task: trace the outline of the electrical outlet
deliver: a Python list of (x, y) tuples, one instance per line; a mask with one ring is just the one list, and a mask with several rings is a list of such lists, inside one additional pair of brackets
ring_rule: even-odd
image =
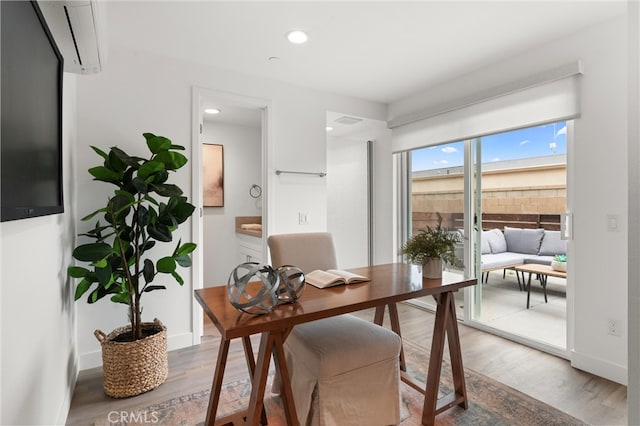
[(607, 326), (607, 334), (614, 336), (621, 337), (620, 321), (613, 319), (608, 319)]
[(300, 225), (304, 225), (308, 224), (308, 213), (306, 212), (299, 212), (299, 223)]

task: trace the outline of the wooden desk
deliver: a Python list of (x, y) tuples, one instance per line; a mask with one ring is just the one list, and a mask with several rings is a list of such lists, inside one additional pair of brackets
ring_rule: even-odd
[[(265, 420), (263, 402), (271, 354), (282, 379), (282, 400), (288, 425), (297, 425), (297, 420), (289, 376), (284, 354), (283, 344), (289, 332), (294, 325), (369, 308), (376, 308), (375, 322), (381, 324), (385, 306), (389, 306), (392, 330), (400, 332), (395, 303), (409, 299), (431, 295), (437, 300), (437, 307), (431, 351), (427, 373), (427, 382), (424, 389), (415, 383), (403, 372), (402, 379), (425, 395), (422, 424), (427, 425), (435, 424), (435, 415), (456, 405), (467, 408), (466, 391), (453, 293), (462, 288), (476, 284), (476, 279), (463, 279), (452, 282), (422, 278), (420, 271), (416, 266), (399, 263), (352, 269), (351, 271), (371, 278), (370, 282), (320, 289), (307, 285), (297, 303), (278, 306), (268, 314), (257, 316), (242, 313), (235, 309), (228, 300), (226, 286), (195, 290), (195, 297), (221, 334), (221, 339), (206, 420), (206, 425), (225, 424), (237, 421), (237, 417), (216, 420), (216, 416), (230, 340), (242, 337), (248, 366), (252, 379), (252, 390), (245, 424), (256, 425)], [(448, 340), (455, 391), (440, 400), (437, 398), (446, 336)], [(254, 360), (250, 336), (257, 333), (261, 333), (258, 357)], [(401, 358), (401, 369), (405, 365)]]
[(517, 275), (520, 271), (522, 274), (522, 282), (525, 283), (524, 276), (525, 272), (528, 272), (529, 274), (526, 286), (527, 290), (527, 301), (526, 308), (529, 309), (530, 305), (531, 279), (531, 274), (537, 274), (540, 278), (541, 285), (543, 289), (545, 303), (547, 303), (547, 295), (546, 291), (547, 279), (548, 276), (557, 277), (566, 279), (567, 275), (566, 272), (554, 270), (549, 265), (537, 264), (525, 264), (514, 267)]

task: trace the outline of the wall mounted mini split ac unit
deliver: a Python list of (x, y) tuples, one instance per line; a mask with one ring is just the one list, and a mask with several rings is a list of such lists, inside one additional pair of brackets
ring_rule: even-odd
[(105, 63), (106, 55), (106, 49), (104, 43), (104, 16), (101, 3), (93, 0), (78, 0), (76, 1), (38, 1), (39, 6), (60, 51), (64, 58), (64, 68), (65, 72), (81, 74), (90, 74), (100, 72)]

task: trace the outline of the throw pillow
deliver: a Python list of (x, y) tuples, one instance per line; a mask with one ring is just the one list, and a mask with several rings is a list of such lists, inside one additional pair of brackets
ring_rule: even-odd
[(507, 243), (504, 234), (498, 229), (493, 229), (486, 232), (487, 240), (489, 244), (492, 254), (507, 252)]
[(544, 235), (540, 248), (539, 255), (544, 256), (553, 256), (561, 254), (566, 254), (567, 243), (566, 240), (562, 240), (560, 231), (551, 231), (545, 230)]
[(505, 225), (504, 236), (506, 241), (507, 251), (512, 252), (526, 254), (532, 254), (537, 255), (539, 251), (544, 232), (543, 228), (534, 229), (512, 228)]

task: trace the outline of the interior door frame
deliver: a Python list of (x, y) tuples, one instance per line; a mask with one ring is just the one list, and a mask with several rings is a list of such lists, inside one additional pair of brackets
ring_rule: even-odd
[[(198, 248), (192, 256), (192, 262), (191, 274), (193, 290), (199, 289), (204, 287), (203, 253), (202, 249), (203, 235), (203, 196), (201, 139), (203, 122), (202, 107), (204, 99), (214, 99), (222, 104), (228, 103), (243, 107), (258, 109), (262, 110), (261, 137), (261, 167), (263, 235), (268, 235), (269, 221), (268, 211), (269, 199), (268, 170), (268, 148), (272, 139), (271, 131), (272, 109), (270, 100), (221, 91), (198, 86), (192, 86), (192, 115), (191, 143), (192, 159), (191, 157), (192, 187), (191, 202), (196, 208), (197, 214), (191, 219), (191, 237), (193, 242), (197, 244)], [(196, 300), (192, 298), (192, 340), (193, 346), (199, 344), (204, 331), (204, 323), (203, 310)], [(266, 260), (266, 239), (262, 238), (262, 257)]]

